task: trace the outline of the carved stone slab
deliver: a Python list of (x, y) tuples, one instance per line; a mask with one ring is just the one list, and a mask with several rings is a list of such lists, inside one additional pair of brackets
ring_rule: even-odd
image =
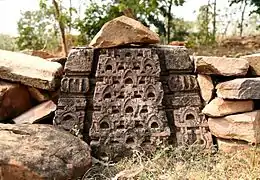
[(168, 126), (168, 122), (164, 110), (162, 110), (162, 102), (163, 94), (162, 85), (159, 81), (161, 71), (158, 56), (151, 48), (122, 48), (120, 49), (110, 49), (106, 50), (100, 55), (96, 74), (96, 78), (100, 81), (96, 83), (94, 98), (94, 107), (92, 127), (90, 131), (91, 145), (94, 151), (93, 152), (99, 156), (105, 156), (109, 159), (114, 159), (124, 155), (126, 151), (130, 152), (131, 149), (143, 149), (148, 145), (152, 148), (156, 148), (156, 140), (166, 140), (170, 134)]
[(60, 91), (61, 91), (60, 97), (58, 103), (58, 108), (55, 114), (54, 120), (54, 124), (64, 129), (69, 131), (73, 134), (82, 138), (83, 138), (85, 124), (87, 113), (86, 114), (87, 100), (87, 93), (89, 90), (89, 75), (91, 71), (94, 54), (92, 49), (82, 48), (78, 48), (76, 49), (72, 49), (65, 64), (65, 74), (61, 82), (61, 87)]

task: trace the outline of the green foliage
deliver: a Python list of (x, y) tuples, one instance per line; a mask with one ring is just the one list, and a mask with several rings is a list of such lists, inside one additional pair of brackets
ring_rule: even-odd
[[(183, 5), (184, 0), (166, 0), (162, 1), (154, 0), (116, 0), (103, 4), (93, 2), (91, 4), (90, 3), (85, 11), (84, 19), (77, 19), (76, 23), (74, 27), (80, 31), (80, 35), (82, 39), (81, 44), (85, 44), (91, 40), (97, 33), (106, 22), (121, 15), (123, 15), (123, 11), (128, 8), (132, 10), (137, 20), (141, 22), (146, 26), (155, 27), (158, 33), (164, 37), (166, 37), (168, 30), (165, 24), (165, 18), (170, 16), (171, 28), (173, 24), (174, 26), (173, 16), (170, 10), (170, 13), (168, 8), (174, 5)], [(182, 32), (178, 35), (179, 37), (182, 33), (184, 34), (186, 33)], [(171, 39), (176, 39), (176, 37), (171, 37)]]
[(120, 16), (119, 7), (115, 6), (111, 4), (104, 5), (103, 3), (102, 5), (92, 2), (85, 11), (84, 18), (82, 19), (77, 19), (74, 27), (78, 30), (79, 30), (80, 34), (79, 42), (77, 42), (81, 45), (84, 45), (92, 39), (106, 22), (111, 20), (116, 17)]
[(18, 28), (19, 36), (17, 40), (17, 44), (19, 49), (21, 50), (26, 49), (33, 49), (37, 50), (45, 48), (52, 48), (56, 46), (57, 46), (58, 42), (57, 41), (57, 28), (53, 24), (50, 17), (41, 11), (27, 11), (23, 13), (22, 12), (22, 17), (20, 19), (18, 23)]
[(0, 34), (0, 49), (12, 51), (16, 51), (17, 49), (15, 38), (11, 36), (3, 34)]
[(214, 43), (215, 42), (214, 40), (215, 38), (210, 30), (210, 25), (212, 21), (213, 17), (213, 14), (211, 10), (211, 6), (209, 5), (204, 5), (200, 7), (198, 16), (197, 17), (196, 26), (197, 32), (192, 32), (194, 33), (190, 34), (188, 42), (188, 46), (191, 47), (198, 45), (210, 45)]

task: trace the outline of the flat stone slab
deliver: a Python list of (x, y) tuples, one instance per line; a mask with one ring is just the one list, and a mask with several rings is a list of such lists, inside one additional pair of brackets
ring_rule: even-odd
[(248, 150), (254, 146), (251, 146), (247, 143), (243, 141), (239, 141), (229, 140), (217, 138), (217, 140), (218, 150), (226, 153), (233, 153), (238, 151), (247, 150)]
[(208, 123), (210, 130), (211, 133), (217, 137), (226, 139), (230, 139), (241, 140), (249, 142), (253, 144), (257, 144), (260, 143), (260, 110), (239, 114), (227, 116), (220, 118), (208, 118)]
[(245, 112), (252, 111), (254, 107), (254, 104), (252, 100), (239, 100), (241, 101), (233, 100), (226, 100), (216, 97), (218, 98), (213, 99), (210, 103), (206, 105), (202, 111), (205, 115), (212, 117), (220, 117), (233, 114)]
[(15, 52), (0, 50), (0, 78), (6, 80), (17, 82), (19, 82), (23, 84), (41, 89), (52, 90), (59, 89), (60, 81), (57, 77), (61, 77), (63, 69), (62, 65), (56, 62), (51, 62), (36, 56), (31, 56), (26, 54)]
[(247, 60), (240, 58), (234, 58), (218, 57), (196, 56), (195, 58), (194, 56), (195, 62), (195, 71), (200, 74), (210, 74), (214, 75), (231, 76), (243, 76), (247, 74), (249, 68), (249, 64)]
[(259, 92), (260, 86), (260, 78), (239, 78), (232, 80), (221, 83), (216, 86), (217, 92), (217, 96), (226, 99), (260, 99), (260, 90)]
[(104, 25), (101, 29), (96, 35), (90, 43), (89, 46), (95, 48), (102, 48), (115, 47), (120, 45), (131, 44), (154, 44), (159, 42), (160, 40), (159, 35), (152, 31), (141, 23), (140, 22), (128, 17), (124, 16), (120, 16), (120, 17), (114, 19), (104, 24)]
[(0, 124), (0, 174), (0, 179), (13, 179), (26, 180), (33, 179), (31, 180), (54, 179), (58, 180), (67, 179), (76, 179), (81, 178), (84, 174), (91, 166), (92, 160), (89, 146), (84, 142), (69, 133), (59, 129), (57, 129), (52, 126), (33, 124), (13, 125), (15, 124)]
[(49, 115), (56, 110), (57, 107), (56, 106), (53, 102), (54, 101), (49, 100), (49, 101), (44, 102), (32, 108), (14, 119), (13, 118), (13, 122), (15, 122), (15, 124), (31, 124), (39, 122), (41, 120)]

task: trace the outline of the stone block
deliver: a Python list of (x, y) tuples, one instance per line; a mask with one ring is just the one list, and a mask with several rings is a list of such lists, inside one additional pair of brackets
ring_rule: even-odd
[(242, 76), (246, 75), (249, 68), (249, 64), (247, 60), (240, 58), (234, 58), (218, 57), (214, 57), (199, 56), (195, 57), (195, 69), (197, 73), (202, 74), (209, 74), (227, 76)]
[(260, 99), (260, 90), (259, 92), (260, 86), (260, 78), (239, 78), (232, 80), (221, 83), (216, 86), (217, 92), (217, 96), (226, 99)]
[(239, 151), (246, 150), (248, 150), (252, 147), (249, 144), (243, 141), (231, 140), (229, 140), (218, 138), (217, 139), (218, 150), (225, 153), (235, 153)]
[(120, 45), (131, 44), (150, 44), (159, 43), (160, 39), (158, 35), (150, 30), (145, 26), (139, 22), (131, 18), (124, 16), (120, 16), (104, 24), (100, 31), (99, 31), (90, 43), (89, 46), (95, 48), (104, 48), (115, 47)]
[(65, 74), (75, 74), (88, 75), (91, 71), (93, 59), (94, 54), (94, 50), (93, 49), (83, 48), (76, 48), (72, 49), (68, 56), (67, 60), (65, 64), (65, 69), (64, 67)]
[(241, 113), (245, 112), (252, 111), (254, 107), (254, 104), (252, 100), (239, 100), (241, 101), (235, 100), (225, 100), (221, 98), (214, 98), (210, 103), (206, 105), (202, 111), (205, 115), (212, 117), (220, 117), (228, 115), (236, 114), (237, 113)]
[(50, 100), (42, 103), (34, 107), (17, 117), (12, 120), (15, 124), (32, 124), (41, 122), (45, 118), (47, 118), (52, 112), (53, 114), (56, 109), (56, 105)]
[(249, 69), (249, 74), (255, 76), (260, 76), (260, 53), (256, 53), (258, 54), (253, 54), (239, 57), (242, 58), (248, 61), (250, 66)]
[(58, 63), (54, 62), (50, 62), (42, 58), (21, 53), (14, 52), (2, 50), (0, 50), (0, 78), (6, 80), (17, 82), (30, 86), (41, 89), (52, 90), (59, 88), (60, 84), (60, 78), (62, 74), (63, 70), (62, 65)]
[(239, 114), (226, 116), (221, 118), (210, 118), (208, 119), (208, 123), (211, 133), (217, 137), (226, 139), (230, 139), (241, 140), (249, 142), (253, 144), (257, 144), (260, 143), (260, 110), (256, 110), (256, 111)]

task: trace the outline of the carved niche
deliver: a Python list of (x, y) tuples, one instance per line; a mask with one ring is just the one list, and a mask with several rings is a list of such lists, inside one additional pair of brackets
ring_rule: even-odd
[(58, 102), (58, 107), (55, 113), (54, 121), (54, 125), (56, 125), (66, 130), (79, 137), (83, 138), (84, 134), (84, 129), (86, 121), (86, 115), (87, 99), (86, 94), (89, 90), (89, 75), (91, 71), (92, 64), (93, 58), (93, 50), (85, 48), (76, 48), (71, 51), (65, 64), (64, 72), (65, 72), (63, 79), (61, 81), (60, 96)]
[(93, 100), (94, 109), (92, 121), (92, 125), (90, 131), (91, 145), (95, 154), (101, 157), (105, 156), (109, 159), (113, 159), (124, 156), (131, 149), (145, 149), (146, 147), (155, 148), (157, 141), (164, 141), (169, 137), (170, 133), (166, 116), (162, 106), (162, 100), (164, 95), (161, 82), (159, 81), (160, 77), (160, 63), (157, 54), (150, 48), (120, 48), (116, 49), (106, 49), (99, 57), (98, 65), (96, 75), (97, 80), (94, 95), (94, 102)]

